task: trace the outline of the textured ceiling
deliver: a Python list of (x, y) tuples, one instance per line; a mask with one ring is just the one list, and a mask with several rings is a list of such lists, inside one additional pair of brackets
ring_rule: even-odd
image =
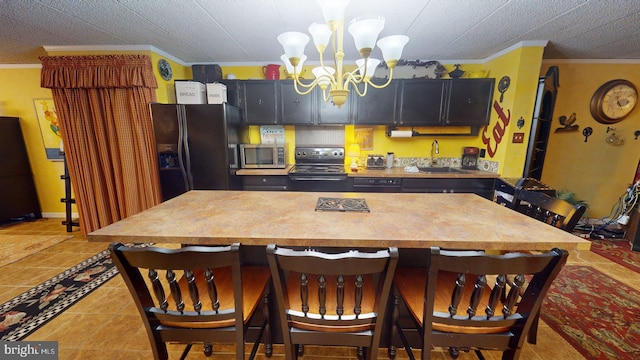
[[(285, 31), (305, 31), (310, 23), (323, 21), (320, 9), (315, 0), (102, 0), (98, 1), (62, 0), (0, 0), (0, 64), (39, 64), (38, 56), (45, 55), (44, 46), (97, 46), (108, 47), (145, 45), (152, 46), (184, 63), (245, 63), (278, 61), (283, 51), (275, 37)], [(640, 59), (640, 1), (629, 0), (351, 0), (345, 15), (346, 22), (357, 16), (383, 15), (387, 21), (381, 36), (406, 33), (411, 39), (405, 48), (403, 58), (409, 60), (438, 60), (479, 61), (522, 41), (547, 40), (544, 59)], [(358, 57), (349, 34), (345, 35), (346, 60), (354, 60)], [(318, 61), (311, 43), (306, 51), (310, 61)], [(374, 50), (373, 57), (381, 57), (379, 50)]]

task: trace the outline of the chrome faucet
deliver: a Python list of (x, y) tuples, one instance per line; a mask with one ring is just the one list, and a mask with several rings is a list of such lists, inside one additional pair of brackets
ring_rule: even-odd
[(432, 166), (438, 165), (437, 164), (437, 162), (435, 158), (435, 154), (439, 154), (439, 144), (437, 140), (434, 140), (431, 145), (431, 162)]

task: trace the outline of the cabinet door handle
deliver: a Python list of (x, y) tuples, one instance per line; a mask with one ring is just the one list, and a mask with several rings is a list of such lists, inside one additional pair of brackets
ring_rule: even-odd
[(472, 104), (473, 102), (474, 101), (470, 98), (467, 98), (465, 102), (468, 104)]
[(258, 103), (260, 105), (264, 104), (264, 102), (261, 98), (260, 100), (259, 98)]

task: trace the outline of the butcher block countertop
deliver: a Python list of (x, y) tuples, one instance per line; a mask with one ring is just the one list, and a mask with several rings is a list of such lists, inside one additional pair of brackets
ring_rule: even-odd
[[(465, 173), (428, 173), (416, 172), (418, 173), (405, 172), (404, 168), (398, 167), (394, 167), (396, 168), (375, 170), (359, 169), (358, 172), (353, 172), (347, 169), (347, 173), (349, 177), (370, 177), (393, 178), (450, 178), (454, 179), (475, 178), (500, 178), (499, 174), (491, 172), (479, 170), (461, 170)], [(259, 176), (282, 175), (287, 175), (293, 165), (289, 165), (285, 168), (281, 169), (240, 169), (236, 171), (236, 175), (250, 175)]]
[[(191, 191), (93, 232), (87, 236), (90, 241), (137, 243), (227, 244), (239, 241), (242, 245), (264, 246), (273, 243), (283, 246), (372, 247), (427, 248), (433, 246), (457, 249), (512, 250), (546, 250), (557, 247), (569, 250), (586, 250), (590, 248), (590, 242), (473, 194), (397, 193), (349, 193), (254, 191)], [(349, 199), (364, 199), (370, 211), (315, 211), (320, 198), (338, 199), (340, 203)]]

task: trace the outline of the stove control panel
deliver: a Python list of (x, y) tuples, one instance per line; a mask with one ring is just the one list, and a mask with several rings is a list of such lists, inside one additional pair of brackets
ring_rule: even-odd
[(345, 157), (344, 148), (338, 147), (296, 147), (295, 154), (296, 163), (340, 163), (344, 161)]

